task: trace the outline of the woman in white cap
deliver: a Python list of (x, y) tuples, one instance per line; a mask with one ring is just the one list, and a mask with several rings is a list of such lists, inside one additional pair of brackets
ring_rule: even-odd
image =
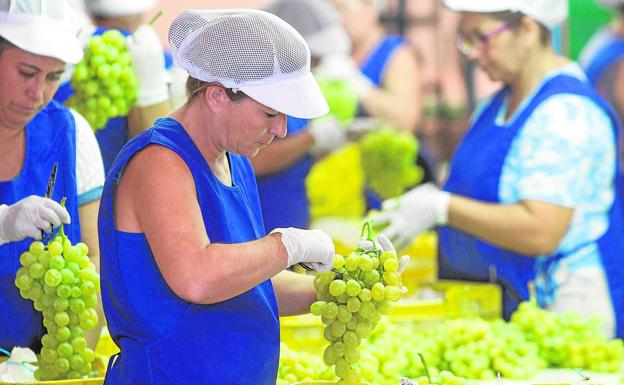
[(492, 80), (502, 82), (504, 87), (481, 105), (474, 114), (472, 125), (451, 160), (449, 177), (442, 192), (430, 185), (419, 187), (405, 194), (401, 199), (385, 202), (385, 211), (375, 220), (380, 224), (388, 223), (385, 233), (400, 245), (421, 231), (440, 224), (440, 272), (446, 277), (486, 280), (496, 278), (504, 288), (504, 314), (507, 318), (520, 301), (528, 298), (527, 282), (535, 278), (538, 303), (547, 309), (558, 312), (574, 310), (584, 315), (596, 314), (603, 317), (605, 334), (622, 336), (622, 320), (624, 300), (621, 260), (624, 244), (622, 222), (622, 186), (615, 145), (619, 135), (617, 120), (605, 102), (593, 91), (580, 67), (566, 58), (555, 53), (550, 42), (550, 29), (567, 18), (566, 0), (445, 0), (446, 7), (461, 12), (461, 28), (458, 45), (468, 58), (476, 61)]
[[(169, 102), (168, 73), (172, 66), (172, 59), (170, 54), (166, 52), (154, 28), (146, 23), (146, 15), (156, 7), (157, 0), (84, 0), (85, 9), (90, 16), (95, 26), (91, 32), (91, 36), (99, 36), (111, 29), (119, 30), (126, 37), (127, 47), (133, 59), (133, 64), (139, 85), (136, 103), (127, 115), (110, 118), (103, 127), (97, 130), (96, 136), (101, 152), (106, 173), (124, 144), (132, 137), (152, 125), (154, 120), (169, 113), (172, 109)], [(61, 85), (54, 98), (62, 104), (75, 93), (68, 80)]]
[[(3, 315), (0, 319), (0, 347), (10, 350), (13, 346), (28, 346), (38, 351), (44, 330), (40, 313), (33, 308), (31, 300), (22, 299), (14, 283), (20, 255), (29, 248), (30, 243), (40, 238), (40, 230), (50, 230), (50, 224), (59, 225), (61, 221), (65, 223), (65, 232), (73, 242), (83, 241), (88, 244), (93, 262), (99, 266), (96, 220), (104, 177), (98, 148), (91, 128), (84, 118), (51, 99), (57, 89), (66, 65), (76, 63), (82, 59), (83, 53), (71, 21), (71, 10), (66, 1), (26, 0), (13, 0), (0, 4), (0, 204), (10, 207), (0, 206), (0, 243), (7, 242), (0, 246), (0, 305)], [(51, 200), (33, 196), (46, 194), (51, 173), (55, 163), (57, 168), (55, 185), (51, 193)], [(62, 210), (56, 203), (65, 196), (67, 211)]]
[[(624, 118), (624, 6), (623, 0), (598, 0), (599, 3), (614, 10), (616, 15), (611, 22), (597, 31), (585, 46), (579, 57), (579, 61), (586, 73), (588, 78), (601, 95), (603, 95), (616, 111), (621, 123)], [(621, 142), (619, 151), (623, 150)]]
[(332, 239), (320, 231), (278, 227), (265, 236), (253, 170), (247, 160), (277, 137), (286, 136), (286, 115), (308, 120), (328, 113), (328, 107), (310, 70), (310, 52), (302, 37), (286, 22), (269, 13), (257, 10), (186, 10), (173, 21), (168, 35), (175, 63), (189, 72), (187, 103), (130, 141), (121, 151), (107, 176), (99, 219), (100, 244), (102, 249), (102, 295), (110, 333), (122, 352), (109, 363), (106, 384), (275, 384), (279, 352), (279, 315), (307, 312), (316, 295), (310, 277), (283, 270), (296, 263), (306, 263), (316, 270), (330, 270), (334, 253)]
[[(344, 145), (346, 141), (346, 131), (334, 117), (328, 116), (313, 121), (287, 116), (288, 133), (285, 138), (278, 139), (259, 151), (258, 155), (251, 159), (257, 179), (258, 189), (265, 228), (269, 230), (278, 227), (291, 227), (308, 228), (310, 224), (309, 206), (306, 193), (305, 179), (316, 159)], [(342, 27), (338, 16), (332, 5), (325, 0), (274, 0), (263, 9), (274, 14), (293, 26), (305, 39), (310, 49), (312, 66), (328, 55), (339, 54), (348, 55), (350, 47), (349, 39)]]

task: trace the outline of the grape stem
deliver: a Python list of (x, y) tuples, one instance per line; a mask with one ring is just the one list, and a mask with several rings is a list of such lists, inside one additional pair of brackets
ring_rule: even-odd
[(421, 352), (417, 353), (421, 361), (422, 362), (426, 377), (427, 377), (429, 384), (433, 384), (432, 378), (431, 378), (427, 363)]
[[(64, 243), (67, 238), (64, 231), (64, 225), (62, 222), (59, 229), (59, 233), (61, 236), (62, 242)], [(66, 205), (66, 197), (63, 197), (60, 203), (62, 207), (65, 207)]]

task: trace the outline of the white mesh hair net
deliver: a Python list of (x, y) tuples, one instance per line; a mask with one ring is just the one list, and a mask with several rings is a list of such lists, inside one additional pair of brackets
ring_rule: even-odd
[(83, 54), (80, 42), (77, 37), (79, 26), (77, 20), (77, 10), (73, 8), (67, 0), (0, 0), (0, 36), (22, 49), (35, 54), (57, 58), (67, 63), (75, 63), (81, 60)]
[(275, 16), (265, 12), (254, 10), (195, 10), (185, 11), (174, 20), (169, 31), (169, 39), (174, 59), (178, 65), (187, 70), (191, 76), (204, 81), (217, 81), (229, 88), (239, 88), (249, 82), (258, 83), (269, 83), (273, 81), (300, 76), (309, 71), (309, 50), (302, 38), (290, 25)]
[(259, 102), (278, 111), (300, 118), (313, 118), (327, 113), (328, 108), (325, 100), (314, 78), (310, 72), (310, 51), (303, 37), (291, 26), (280, 18), (265, 11), (248, 9), (232, 9), (228, 10), (185, 10), (173, 21), (169, 31), (169, 40), (175, 65), (187, 70), (192, 77), (207, 82), (218, 82), (226, 87), (242, 91)]
[(315, 57), (321, 57), (330, 54), (347, 54), (350, 50), (350, 41), (341, 24), (339, 16), (333, 5), (326, 0), (274, 0), (263, 9), (273, 14), (284, 20), (296, 29), (304, 38), (308, 44), (310, 49), (311, 55)]

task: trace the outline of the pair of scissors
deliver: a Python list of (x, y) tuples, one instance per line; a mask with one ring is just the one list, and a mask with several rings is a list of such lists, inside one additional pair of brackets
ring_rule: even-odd
[[(45, 196), (47, 198), (51, 198), (55, 183), (58, 164), (54, 163), (48, 182), (46, 191)], [(51, 225), (51, 229), (49, 233), (47, 233), (41, 230), (42, 239), (44, 242), (48, 242), (52, 235), (54, 231), (54, 227), (55, 226)]]

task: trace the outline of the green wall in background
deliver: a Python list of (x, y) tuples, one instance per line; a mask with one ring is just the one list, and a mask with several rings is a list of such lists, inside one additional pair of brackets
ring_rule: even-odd
[(597, 0), (569, 0), (568, 39), (568, 51), (571, 58), (576, 59), (578, 55), (587, 41), (596, 30), (596, 29), (610, 20), (613, 12), (597, 4)]

